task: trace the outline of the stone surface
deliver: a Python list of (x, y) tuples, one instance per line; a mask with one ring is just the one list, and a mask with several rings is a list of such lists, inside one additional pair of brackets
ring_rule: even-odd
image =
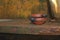
[(56, 35), (60, 35), (60, 23), (56, 22), (51, 23), (53, 22), (48, 22), (44, 24), (40, 25), (37, 25), (31, 24), (29, 20), (24, 20), (21, 19), (17, 20), (4, 22), (0, 22), (0, 32), (5, 33), (10, 33), (23, 34), (30, 34), (43, 35), (51, 35), (49, 34), (53, 35), (51, 34)]

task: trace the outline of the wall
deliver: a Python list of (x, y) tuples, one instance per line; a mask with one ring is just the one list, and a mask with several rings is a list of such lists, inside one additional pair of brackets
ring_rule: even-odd
[(47, 5), (46, 0), (0, 0), (0, 18), (27, 18), (33, 13), (47, 13)]

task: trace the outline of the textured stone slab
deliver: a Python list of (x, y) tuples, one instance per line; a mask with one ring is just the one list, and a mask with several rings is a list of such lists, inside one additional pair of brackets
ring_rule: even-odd
[(60, 24), (59, 26), (60, 23), (49, 23), (49, 22), (42, 25), (36, 25), (32, 24), (27, 20), (16, 20), (9, 22), (10, 21), (6, 22), (0, 22), (0, 32), (7, 33), (11, 33), (24, 34), (42, 34), (40, 35), (45, 34), (49, 34), (47, 35), (52, 34), (57, 34), (58, 35), (59, 34), (60, 36)]

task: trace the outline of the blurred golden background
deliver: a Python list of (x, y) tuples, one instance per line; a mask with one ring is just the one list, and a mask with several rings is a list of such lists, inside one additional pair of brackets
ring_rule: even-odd
[[(0, 20), (1, 18), (28, 18), (31, 14), (33, 14), (33, 13), (44, 13), (45, 14), (45, 13), (48, 13), (47, 6), (49, 6), (47, 5), (47, 0), (0, 0)], [(60, 18), (60, 1), (59, 0), (50, 0), (51, 3), (51, 8), (55, 16)], [(56, 1), (56, 2), (55, 1)], [(54, 4), (55, 3), (55, 4)]]
[[(47, 13), (47, 7), (46, 0), (42, 0), (44, 1), (41, 0), (41, 3), (39, 0), (0, 0), (0, 18), (27, 18), (33, 13)], [(41, 10), (40, 11), (40, 9), (41, 9)]]

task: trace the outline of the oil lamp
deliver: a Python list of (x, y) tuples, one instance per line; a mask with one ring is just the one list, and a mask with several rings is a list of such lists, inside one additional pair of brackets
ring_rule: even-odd
[(40, 25), (45, 23), (47, 20), (47, 15), (43, 14), (32, 14), (30, 18), (30, 21), (34, 24)]

